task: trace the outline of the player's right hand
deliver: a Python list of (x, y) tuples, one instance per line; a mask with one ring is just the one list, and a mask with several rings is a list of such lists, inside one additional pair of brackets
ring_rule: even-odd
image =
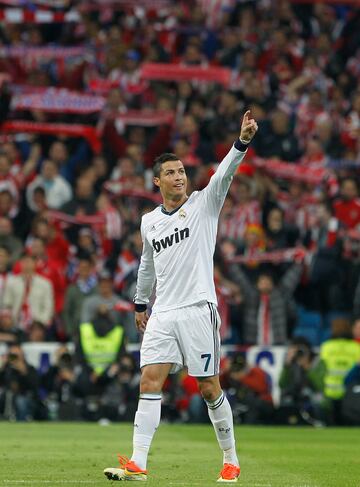
[(140, 333), (141, 331), (143, 334), (146, 328), (146, 325), (149, 318), (147, 311), (143, 311), (145, 312), (135, 312), (135, 321), (136, 327)]

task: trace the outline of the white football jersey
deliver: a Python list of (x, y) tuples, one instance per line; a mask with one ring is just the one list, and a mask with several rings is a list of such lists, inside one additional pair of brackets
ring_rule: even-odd
[(204, 301), (217, 304), (213, 273), (213, 256), (215, 248), (219, 214), (234, 174), (236, 170), (246, 153), (237, 150), (234, 145), (221, 163), (206, 188), (200, 191), (193, 192), (184, 204), (171, 212), (166, 212), (161, 205), (142, 217), (141, 228), (143, 243), (143, 249), (138, 274), (136, 294), (134, 300), (138, 304), (148, 304), (156, 280), (156, 298), (152, 311), (164, 311), (191, 305)]

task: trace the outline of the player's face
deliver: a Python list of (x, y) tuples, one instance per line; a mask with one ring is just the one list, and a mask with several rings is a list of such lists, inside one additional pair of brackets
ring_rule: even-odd
[(154, 178), (154, 182), (160, 189), (162, 194), (164, 198), (178, 199), (180, 200), (186, 193), (187, 182), (187, 178), (183, 164), (180, 160), (176, 161), (168, 161), (162, 164), (159, 178)]

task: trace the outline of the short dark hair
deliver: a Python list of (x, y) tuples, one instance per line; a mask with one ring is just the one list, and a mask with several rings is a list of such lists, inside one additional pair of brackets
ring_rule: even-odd
[(160, 177), (161, 167), (165, 162), (172, 161), (177, 161), (180, 159), (179, 158), (176, 154), (172, 153), (164, 153), (160, 155), (154, 160), (153, 172), (154, 176), (155, 177), (159, 178)]

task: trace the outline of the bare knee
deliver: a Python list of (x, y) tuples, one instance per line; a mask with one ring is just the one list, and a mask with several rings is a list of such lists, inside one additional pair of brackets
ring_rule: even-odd
[(168, 368), (165, 364), (161, 364), (157, 365), (145, 366), (142, 370), (140, 385), (140, 393), (159, 393), (162, 391), (163, 385), (170, 370), (171, 363)]
[(200, 379), (199, 378), (198, 383), (200, 392), (205, 401), (211, 402), (216, 400), (221, 394), (221, 387), (219, 381), (218, 376), (213, 377)]
[(159, 378), (149, 376), (145, 375), (142, 375), (140, 383), (140, 392), (143, 393), (160, 393), (162, 389), (162, 385), (163, 385), (159, 379)]

